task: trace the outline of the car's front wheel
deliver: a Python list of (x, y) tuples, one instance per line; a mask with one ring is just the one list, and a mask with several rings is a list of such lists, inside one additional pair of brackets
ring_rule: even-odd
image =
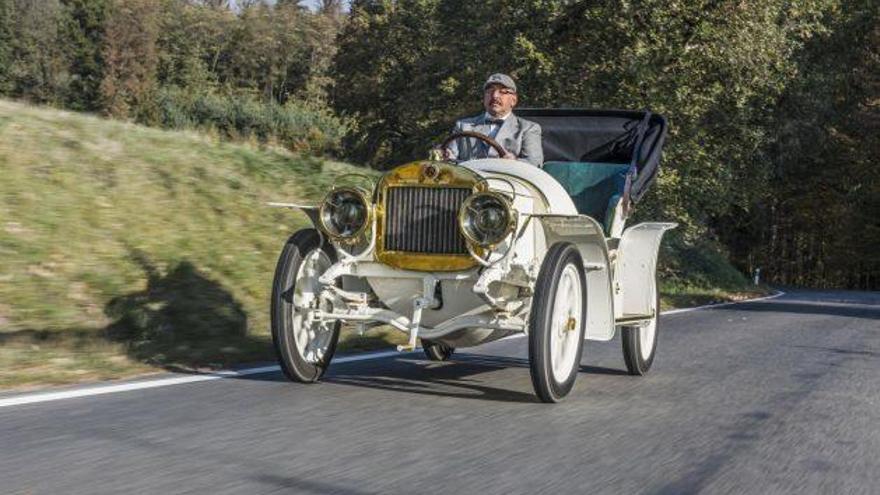
[(334, 252), (320, 243), (320, 236), (315, 229), (303, 229), (292, 235), (284, 246), (277, 265), (274, 280), (271, 304), (271, 322), (273, 341), (281, 367), (287, 377), (295, 382), (310, 383), (318, 381), (325, 373), (335, 351), (340, 331), (340, 323), (323, 321), (313, 317), (317, 310), (329, 311), (330, 307), (322, 307), (319, 295), (321, 288), (318, 278), (330, 267), (335, 259)]
[(572, 243), (557, 243), (547, 252), (538, 277), (533, 298), (529, 327), (529, 353), (531, 378), (536, 393), (543, 402), (558, 402), (571, 391), (578, 373), (586, 325), (586, 279), (581, 255)]

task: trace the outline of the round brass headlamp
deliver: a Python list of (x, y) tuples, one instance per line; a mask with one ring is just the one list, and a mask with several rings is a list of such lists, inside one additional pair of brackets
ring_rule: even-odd
[(372, 212), (371, 203), (366, 193), (359, 189), (351, 187), (340, 187), (333, 189), (326, 195), (319, 208), (318, 223), (321, 230), (334, 240), (345, 241), (355, 240), (366, 230), (370, 223)]
[(459, 211), (459, 228), (467, 240), (483, 248), (491, 248), (503, 241), (515, 229), (516, 219), (516, 213), (507, 198), (501, 194), (489, 191), (473, 194), (463, 202)]

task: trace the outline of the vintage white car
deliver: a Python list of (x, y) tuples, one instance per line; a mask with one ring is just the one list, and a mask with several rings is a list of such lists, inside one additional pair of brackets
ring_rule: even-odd
[[(293, 233), (282, 251), (275, 275), (271, 307), (272, 335), (283, 371), (294, 382), (316, 382), (331, 363), (343, 321), (363, 332), (377, 325), (388, 325), (408, 334), (408, 345), (398, 347), (400, 351), (414, 351), (420, 343), (430, 360), (446, 360), (456, 348), (474, 346), (516, 334), (527, 334), (531, 377), (537, 397), (546, 402), (558, 402), (570, 392), (577, 376), (584, 340), (610, 341), (621, 328), (625, 364), (630, 373), (642, 375), (652, 366), (657, 343), (658, 301), (656, 266), (659, 243), (672, 223), (643, 223), (625, 228), (626, 218), (656, 175), (666, 131), (665, 118), (649, 112), (572, 110), (521, 110), (517, 114), (541, 124), (546, 161), (541, 168), (516, 160), (489, 158), (456, 163), (437, 159), (411, 162), (387, 171), (374, 185), (368, 177), (341, 177), (317, 207), (273, 202), (273, 206), (301, 208), (316, 226)], [(471, 139), (502, 150), (491, 138), (473, 133), (451, 135), (443, 146), (455, 139)]]

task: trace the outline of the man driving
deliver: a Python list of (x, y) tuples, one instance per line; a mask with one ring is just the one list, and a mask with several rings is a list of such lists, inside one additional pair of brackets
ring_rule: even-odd
[[(507, 151), (500, 158), (514, 159), (526, 162), (536, 166), (541, 166), (543, 162), (542, 140), (541, 129), (538, 124), (516, 116), (512, 112), (518, 101), (516, 84), (510, 76), (500, 73), (490, 75), (483, 86), (483, 103), (485, 111), (482, 115), (457, 120), (452, 133), (467, 131), (477, 132), (492, 138)], [(463, 137), (453, 141), (448, 147), (447, 158), (459, 162), (479, 158), (499, 157), (498, 151), (479, 139), (467, 137)]]

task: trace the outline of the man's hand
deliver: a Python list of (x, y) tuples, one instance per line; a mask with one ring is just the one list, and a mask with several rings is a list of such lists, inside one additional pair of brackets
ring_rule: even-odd
[(505, 154), (501, 157), (503, 158), (506, 159), (516, 160), (516, 155), (515, 155), (509, 151), (505, 150)]
[(452, 155), (448, 147), (435, 146), (430, 149), (429, 154), (429, 159), (438, 161), (443, 160), (450, 161)]

